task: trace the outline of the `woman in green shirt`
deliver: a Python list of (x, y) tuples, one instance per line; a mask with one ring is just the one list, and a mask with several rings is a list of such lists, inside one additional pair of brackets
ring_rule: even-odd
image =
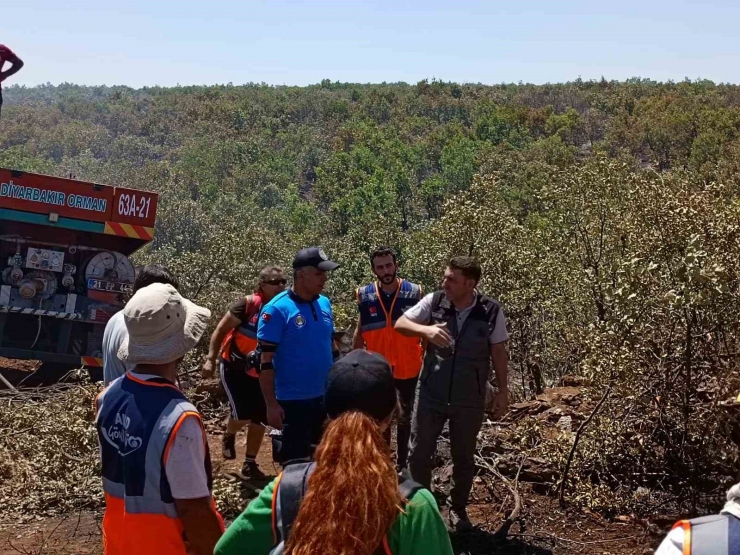
[(216, 546), (215, 555), (268, 555), (282, 539), (282, 527), (276, 526), (277, 521), (290, 528), (283, 552), (292, 555), (371, 555), (378, 553), (393, 555), (453, 555), (450, 540), (434, 498), (428, 490), (417, 487), (407, 500), (399, 490), (408, 489), (408, 481), (400, 487), (389, 449), (382, 432), (390, 425), (397, 403), (391, 368), (382, 356), (363, 350), (355, 350), (337, 362), (330, 371), (324, 401), (330, 421), (315, 454), (315, 464), (305, 467), (308, 480), (292, 524), (281, 521), (292, 508), (284, 506), (286, 497), (280, 496), (282, 508), (273, 515), (278, 495), (273, 495), (288, 472), (287, 470), (261, 492), (227, 530)]

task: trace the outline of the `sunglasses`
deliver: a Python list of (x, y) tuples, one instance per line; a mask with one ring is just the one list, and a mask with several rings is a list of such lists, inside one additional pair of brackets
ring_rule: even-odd
[(274, 280), (269, 280), (262, 282), (265, 284), (277, 286), (284, 286), (288, 283), (286, 279), (272, 279)]

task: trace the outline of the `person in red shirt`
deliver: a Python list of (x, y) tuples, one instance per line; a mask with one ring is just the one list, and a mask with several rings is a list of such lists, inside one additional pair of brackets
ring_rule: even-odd
[[(2, 94), (2, 84), (7, 78), (16, 73), (22, 68), (24, 64), (22, 60), (11, 50), (6, 46), (0, 43), (0, 115), (3, 101)], [(10, 63), (11, 65), (7, 70), (3, 71), (3, 67), (6, 62)]]

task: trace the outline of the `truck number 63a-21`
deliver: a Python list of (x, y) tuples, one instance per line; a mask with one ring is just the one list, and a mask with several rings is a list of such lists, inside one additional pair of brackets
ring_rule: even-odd
[(134, 194), (122, 194), (119, 196), (118, 207), (118, 211), (119, 215), (139, 217), (144, 219), (148, 217), (150, 208), (151, 198), (146, 196), (140, 196), (138, 197)]

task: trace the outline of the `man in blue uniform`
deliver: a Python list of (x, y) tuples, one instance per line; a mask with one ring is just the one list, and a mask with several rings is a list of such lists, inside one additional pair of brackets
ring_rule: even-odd
[(292, 462), (302, 462), (308, 460), (320, 439), (325, 415), (322, 402), (328, 372), (339, 353), (333, 339), (334, 323), (330, 300), (321, 294), (330, 272), (338, 268), (339, 264), (330, 260), (321, 248), (311, 247), (299, 251), (293, 260), (294, 282), (290, 289), (277, 295), (263, 308), (258, 326), (257, 338), (261, 349), (260, 383), (267, 406), (267, 419), (270, 426), (283, 432), (279, 453), (274, 453), (274, 459), (284, 466)]

